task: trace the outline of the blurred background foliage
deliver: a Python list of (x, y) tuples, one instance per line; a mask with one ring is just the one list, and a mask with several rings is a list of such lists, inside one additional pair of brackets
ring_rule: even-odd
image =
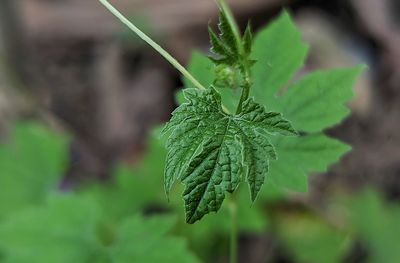
[[(175, 93), (183, 84), (176, 72), (155, 53), (123, 28), (95, 1), (1, 0), (0, 8), (0, 262), (227, 262), (230, 222), (228, 208), (224, 206), (218, 214), (208, 216), (195, 225), (185, 225), (179, 187), (175, 189), (168, 202), (163, 190), (164, 147), (154, 127), (167, 120), (176, 104), (174, 100)], [(302, 33), (302, 39), (310, 45), (310, 54), (303, 69), (296, 78), (312, 70), (351, 66), (360, 63), (367, 64), (369, 68), (354, 88), (354, 98), (348, 105), (352, 113), (342, 124), (323, 133), (352, 145), (353, 150), (327, 171), (319, 168), (317, 177), (307, 173), (311, 181), (308, 194), (281, 192), (268, 182), (258, 201), (250, 205), (245, 187), (238, 193), (240, 234), (239, 243), (239, 262), (298, 262), (302, 263), (341, 262), (400, 263), (400, 176), (400, 121), (400, 45), (399, 22), (400, 6), (396, 0), (337, 0), (333, 1), (311, 0), (231, 0), (230, 3), (242, 29), (250, 18), (256, 30), (263, 26), (284, 8), (290, 12)], [(120, 0), (112, 2), (154, 37), (185, 65), (189, 62), (193, 48), (207, 53), (208, 47), (207, 22), (216, 20), (217, 12), (214, 1), (170, 0)]]
[[(115, 169), (109, 182), (83, 184), (73, 190), (64, 189), (61, 176), (67, 162), (67, 144), (69, 136), (51, 131), (38, 123), (18, 123), (12, 132), (13, 136), (0, 149), (0, 169), (2, 173), (0, 180), (3, 189), (1, 198), (0, 239), (1, 262), (197, 262), (201, 259), (205, 262), (223, 261), (226, 255), (230, 221), (227, 207), (223, 207), (219, 214), (206, 217), (195, 225), (187, 225), (184, 219), (179, 189), (175, 190), (168, 203), (162, 188), (163, 165), (166, 152), (157, 134), (150, 137), (148, 150), (137, 164), (131, 167), (120, 165)], [(267, 236), (270, 243), (260, 242), (265, 246), (259, 259), (266, 262), (397, 262), (400, 258), (398, 247), (400, 240), (398, 223), (400, 218), (400, 205), (388, 203), (376, 190), (367, 189), (354, 193), (335, 192), (331, 194), (321, 210), (308, 206), (301, 200), (278, 193), (268, 195), (253, 205), (249, 203), (247, 195), (240, 191), (238, 199), (239, 226), (241, 234), (240, 244), (246, 244), (246, 236), (260, 237)], [(262, 191), (271, 192), (268, 187)]]

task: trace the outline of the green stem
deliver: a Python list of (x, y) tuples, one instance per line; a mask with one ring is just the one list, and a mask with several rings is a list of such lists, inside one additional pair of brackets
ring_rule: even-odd
[(152, 47), (160, 54), (169, 62), (185, 77), (192, 82), (194, 86), (202, 90), (205, 90), (205, 87), (198, 82), (181, 64), (164, 49), (138, 28), (123, 15), (112, 5), (106, 0), (99, 0), (106, 8), (124, 24), (139, 36), (143, 40)]
[(241, 37), (238, 26), (234, 18), (230, 9), (224, 0), (218, 0), (218, 4), (221, 10), (225, 13), (230, 26), (233, 30), (239, 51), (242, 56), (242, 72), (243, 70), (245, 76), (243, 88), (242, 86), (242, 92), (241, 97), (236, 110), (236, 114), (239, 114), (241, 111), (242, 105), (244, 101), (248, 99), (250, 92), (251, 83), (250, 68), (248, 64), (247, 60), (245, 56), (242, 42)]
[(237, 263), (238, 247), (238, 236), (237, 215), (237, 208), (236, 201), (232, 193), (229, 204), (229, 210), (231, 219), (231, 223), (230, 244), (230, 257), (229, 262), (232, 263)]
[(244, 68), (245, 74), (245, 83), (243, 87), (242, 86), (242, 91), (239, 103), (238, 104), (236, 111), (236, 115), (240, 113), (242, 109), (242, 105), (244, 101), (248, 99), (250, 91), (251, 84), (250, 75), (250, 71), (248, 67), (246, 67)]

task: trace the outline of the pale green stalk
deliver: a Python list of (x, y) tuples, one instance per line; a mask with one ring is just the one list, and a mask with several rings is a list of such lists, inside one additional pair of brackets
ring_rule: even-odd
[(237, 214), (237, 205), (236, 200), (234, 195), (232, 194), (229, 199), (229, 207), (228, 207), (231, 219), (230, 248), (230, 252), (229, 263), (237, 263), (238, 251), (238, 235)]
[[(152, 47), (160, 54), (169, 62), (185, 77), (191, 82), (192, 82), (195, 87), (201, 90), (205, 90), (206, 88), (186, 70), (186, 68), (181, 65), (177, 60), (158, 44), (138, 28), (131, 22), (120, 12), (112, 5), (106, 0), (99, 0), (101, 4), (102, 4), (115, 16), (124, 24), (135, 33), (143, 40)], [(227, 114), (230, 111), (222, 104), (222, 108)]]
[(106, 0), (99, 0), (106, 8), (124, 24), (130, 29), (134, 32), (143, 40), (152, 47), (159, 53), (169, 62), (185, 77), (192, 82), (194, 86), (202, 90), (205, 90), (205, 87), (196, 80), (179, 62), (164, 49), (138, 28), (123, 15), (112, 5)]

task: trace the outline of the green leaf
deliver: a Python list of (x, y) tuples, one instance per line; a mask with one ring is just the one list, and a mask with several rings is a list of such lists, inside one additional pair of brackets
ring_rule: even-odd
[(308, 187), (308, 179), (307, 175), (317, 172), (319, 173), (326, 172), (329, 165), (339, 160), (342, 155), (351, 150), (351, 147), (335, 139), (330, 138), (322, 134), (314, 134), (291, 138), (287, 137), (278, 139), (273, 141), (280, 160), (271, 164), (270, 175), (271, 182), (280, 188), (302, 192), (306, 192)]
[(245, 31), (243, 39), (243, 45), (245, 54), (248, 56), (251, 54), (252, 46), (253, 42), (253, 38), (252, 34), (251, 25), (252, 24), (248, 23), (246, 28)]
[(287, 249), (292, 258), (293, 262), (306, 263), (320, 263), (318, 262), (334, 263), (341, 262), (341, 260), (346, 254), (351, 244), (345, 232), (342, 232), (319, 219), (310, 215), (299, 214), (285, 214), (278, 219), (278, 235), (281, 241)]
[(278, 106), (275, 110), (282, 112), (286, 117), (290, 119), (296, 129), (308, 132), (317, 132), (334, 125), (338, 123), (351, 112), (344, 104), (351, 100), (353, 94), (352, 87), (356, 78), (364, 68), (362, 65), (357, 67), (345, 69), (336, 69), (322, 72), (318, 71), (307, 75), (299, 81), (290, 87), (278, 101)]
[(399, 225), (400, 219), (400, 207), (397, 203), (396, 205), (385, 202), (378, 192), (370, 190), (368, 190), (356, 196), (347, 200), (347, 213), (351, 229), (363, 242), (366, 246), (369, 252), (369, 257), (367, 262), (376, 262), (387, 263), (400, 261), (400, 252), (399, 248), (400, 240), (400, 229)]
[(0, 218), (23, 207), (42, 203), (48, 192), (57, 188), (64, 169), (67, 162), (67, 139), (63, 136), (50, 131), (41, 125), (32, 123), (19, 123), (14, 129), (9, 140), (0, 146), (0, 184), (2, 188), (0, 192)]
[(0, 245), (5, 256), (3, 262), (37, 263), (56, 262), (60, 263), (79, 262), (96, 262), (96, 256), (99, 245), (96, 240), (96, 227), (95, 223), (98, 219), (99, 215), (99, 211), (97, 205), (89, 200), (85, 200), (70, 196), (53, 196), (44, 207), (33, 208), (20, 211), (0, 224), (0, 234), (1, 238)]
[(183, 239), (175, 237), (170, 237), (165, 235), (172, 229), (176, 220), (173, 218), (165, 216), (159, 216), (146, 219), (140, 216), (136, 216), (131, 218), (127, 218), (116, 232), (115, 244), (110, 248), (110, 256), (113, 262), (145, 262), (190, 263), (200, 262), (192, 254), (187, 251), (187, 244)]
[[(339, 160), (342, 155), (349, 151), (350, 147), (338, 141), (330, 139), (322, 134), (323, 130), (340, 122), (350, 111), (343, 105), (351, 99), (353, 82), (363, 67), (358, 67), (318, 72), (307, 75), (292, 85), (291, 80), (303, 64), (309, 47), (301, 41), (300, 33), (287, 13), (283, 12), (280, 16), (267, 27), (259, 32), (253, 41), (251, 58), (258, 60), (252, 69), (253, 84), (251, 91), (256, 101), (264, 105), (267, 109), (282, 113), (285, 118), (293, 122), (293, 127), (304, 132), (304, 136), (293, 138), (274, 138), (272, 142), (277, 152), (278, 161), (271, 163), (269, 181), (279, 188), (304, 192), (308, 189), (307, 175), (311, 173), (325, 172), (328, 166)], [(190, 64), (192, 74), (204, 79), (211, 79), (215, 77), (211, 66), (205, 62), (206, 58), (196, 53)], [(238, 99), (230, 89), (218, 89), (221, 95), (223, 103), (230, 109), (237, 105)], [(263, 196), (268, 194), (263, 192)]]
[(57, 195), (50, 197), (46, 206), (34, 208), (18, 212), (11, 218), (0, 224), (0, 247), (5, 256), (2, 262), (39, 263), (49, 263), (56, 262), (60, 263), (81, 262), (160, 262), (170, 263), (175, 262), (199, 262), (187, 249), (186, 243), (180, 238), (168, 236), (168, 233), (175, 224), (175, 219), (168, 216), (157, 216), (148, 219), (138, 215), (127, 217), (120, 223), (108, 225), (102, 218), (102, 212), (97, 202), (91, 198), (84, 198), (72, 195)]
[(171, 120), (166, 126), (164, 132), (171, 131), (167, 144), (168, 151), (165, 174), (165, 187), (168, 194), (173, 183), (179, 178), (186, 186), (184, 196), (187, 222), (193, 223), (208, 213), (219, 209), (225, 196), (225, 192), (233, 192), (242, 180), (241, 175), (243, 167), (245, 169), (245, 177), (249, 185), (252, 199), (254, 201), (264, 181), (265, 175), (268, 169), (268, 160), (276, 158), (274, 150), (267, 137), (271, 134), (295, 135), (295, 131), (291, 126), (280, 114), (272, 112), (266, 112), (264, 108), (256, 103), (251, 99), (246, 100), (243, 104), (241, 113), (237, 115), (228, 115), (222, 111), (220, 95), (211, 87), (210, 89), (203, 91), (189, 89), (185, 90), (185, 96), (188, 101), (180, 106), (173, 112)]
[(228, 19), (228, 15), (226, 14), (226, 10), (222, 9), (221, 9), (219, 17), (220, 18), (219, 27), (220, 32), (221, 32), (220, 36), (222, 41), (230, 50), (233, 55), (237, 55), (239, 52), (238, 44), (236, 39), (235, 32), (233, 27), (230, 23)]
[(223, 57), (233, 57), (234, 55), (230, 49), (223, 43), (213, 31), (210, 26), (208, 27), (211, 45), (211, 52), (212, 52)]
[(308, 50), (308, 46), (301, 41), (300, 33), (292, 21), (288, 13), (284, 12), (268, 26), (257, 34), (254, 40), (253, 49), (251, 57), (258, 61), (252, 68), (253, 86), (252, 91), (257, 101), (263, 103), (269, 110), (274, 103), (273, 99), (278, 91), (287, 84), (294, 74), (303, 66)]

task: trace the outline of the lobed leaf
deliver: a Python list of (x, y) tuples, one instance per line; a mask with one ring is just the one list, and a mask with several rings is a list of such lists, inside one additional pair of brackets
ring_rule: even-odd
[(232, 193), (242, 180), (242, 169), (246, 168), (244, 174), (249, 185), (252, 199), (254, 201), (264, 181), (265, 175), (268, 170), (268, 161), (276, 158), (275, 152), (267, 137), (269, 133), (296, 134), (289, 122), (282, 118), (280, 114), (266, 111), (252, 99), (245, 100), (240, 115), (229, 115), (223, 112), (221, 106), (221, 98), (213, 87), (204, 91), (189, 89), (185, 90), (185, 95), (187, 102), (183, 104), (174, 111), (171, 120), (166, 126), (165, 131), (171, 130), (167, 143), (168, 152), (165, 173), (165, 189), (168, 194), (173, 183), (179, 178), (186, 186), (183, 196), (184, 196), (187, 222), (193, 223), (201, 218), (206, 214), (218, 210), (223, 202), (226, 192)]
[[(339, 160), (341, 156), (352, 149), (345, 144), (322, 134), (323, 130), (336, 124), (348, 115), (349, 111), (344, 104), (352, 97), (352, 86), (356, 77), (361, 71), (362, 67), (324, 71), (308, 74), (292, 85), (291, 79), (304, 63), (308, 50), (308, 46), (302, 42), (299, 32), (287, 13), (283, 12), (280, 16), (267, 27), (257, 34), (252, 45), (251, 58), (258, 60), (252, 69), (253, 86), (251, 90), (255, 100), (271, 110), (282, 113), (296, 129), (304, 132), (304, 136), (296, 137), (278, 137), (271, 139), (277, 153), (278, 161), (272, 162), (269, 168), (269, 181), (280, 188), (304, 192), (308, 187), (307, 174), (318, 172), (325, 172), (328, 166)], [(190, 72), (201, 79), (205, 79), (210, 84), (215, 77), (211, 62), (207, 62), (207, 58), (197, 53), (193, 57), (189, 67)], [(238, 98), (234, 92), (228, 89), (218, 89), (224, 104), (232, 108), (237, 104)], [(273, 127), (278, 130), (268, 130), (267, 133), (279, 133), (279, 127), (288, 134), (293, 133), (294, 129), (289, 131), (284, 121), (279, 125), (270, 118), (268, 119), (274, 123)], [(262, 114), (254, 107), (254, 120), (262, 118)], [(245, 33), (243, 43), (248, 43), (249, 36)], [(248, 162), (252, 163), (251, 155), (246, 154)], [(253, 167), (253, 170), (262, 171), (261, 167)], [(257, 135), (264, 134), (258, 130)], [(255, 182), (252, 190), (257, 188)], [(257, 183), (257, 177), (252, 180)], [(277, 114), (278, 120), (282, 116)], [(250, 167), (242, 166), (246, 170)], [(254, 193), (251, 200), (255, 200)], [(265, 108), (259, 105), (260, 109)], [(252, 152), (256, 151), (255, 147)]]

